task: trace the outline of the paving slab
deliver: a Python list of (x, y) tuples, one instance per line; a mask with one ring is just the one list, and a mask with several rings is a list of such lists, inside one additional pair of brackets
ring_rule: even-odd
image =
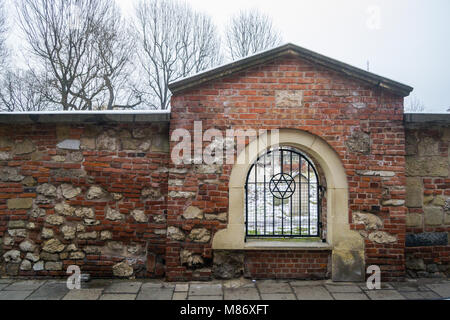
[(119, 293), (117, 294), (111, 293), (107, 293), (100, 296), (100, 300), (135, 300), (136, 298), (136, 294)]
[(293, 281), (289, 281), (289, 284), (294, 287), (295, 286), (319, 286), (325, 284), (325, 281), (323, 280), (316, 280), (318, 281), (312, 280), (297, 280)]
[(176, 284), (175, 287), (175, 292), (185, 292), (189, 291), (189, 284), (185, 283), (187, 284)]
[(37, 289), (44, 284), (45, 284), (46, 281), (40, 280), (26, 280), (24, 281), (18, 281), (10, 283), (7, 287), (3, 288), (3, 290), (8, 291), (33, 291)]
[(407, 291), (405, 292), (400, 292), (404, 297), (410, 300), (430, 300), (441, 299), (441, 297), (437, 294), (432, 291)]
[(366, 291), (367, 296), (368, 295), (370, 299), (375, 300), (405, 300), (405, 297), (401, 295), (398, 291), (394, 290), (369, 290), (371, 291)]
[(0, 290), (1, 290), (9, 285), (8, 283), (0, 283)]
[(436, 293), (440, 296), (444, 298), (450, 298), (450, 282), (446, 282), (448, 283), (436, 284), (429, 284), (425, 286), (427, 287)]
[(144, 287), (144, 285), (143, 285), (138, 295), (137, 296), (136, 300), (171, 300), (173, 295), (173, 288), (160, 288)]
[(67, 287), (66, 282), (58, 281), (49, 281), (41, 286), (28, 297), (27, 300), (60, 300), (70, 291)]
[[(387, 290), (392, 289), (396, 289), (395, 287), (388, 283), (381, 283), (381, 289), (385, 289)], [(369, 289), (367, 286), (367, 284), (363, 284), (358, 286), (364, 291), (369, 291), (374, 289)]]
[(33, 291), (32, 290), (24, 291), (18, 291), (14, 290), (16, 291), (0, 291), (0, 300), (23, 300), (29, 296)]
[(141, 287), (142, 283), (140, 282), (125, 282), (119, 281), (121, 282), (114, 282), (105, 288), (104, 293), (128, 293), (137, 294)]
[(335, 300), (369, 300), (369, 298), (365, 294), (361, 292), (359, 293), (352, 292), (349, 292), (345, 293), (332, 293), (333, 296)]
[(257, 289), (255, 288), (238, 288), (234, 289), (225, 289), (224, 292), (224, 300), (260, 300), (260, 297)]
[(292, 290), (288, 282), (267, 281), (262, 281), (264, 282), (257, 282), (257, 286), (262, 295), (264, 293), (270, 294), (275, 293), (292, 293)]
[(71, 290), (64, 296), (63, 300), (97, 300), (100, 296), (102, 293), (103, 289), (73, 289), (75, 290)]
[(0, 279), (0, 284), (8, 284), (14, 281), (11, 279)]
[(81, 289), (103, 289), (113, 283), (113, 280), (109, 279), (94, 279), (88, 282), (82, 282), (81, 285)]
[(206, 284), (191, 284), (189, 288), (189, 296), (205, 296), (212, 295), (210, 296), (216, 295), (220, 295), (220, 297), (223, 293), (221, 284), (208, 284), (204, 283)]
[(187, 291), (185, 292), (174, 292), (173, 295), (172, 300), (186, 300), (188, 295)]
[(293, 288), (298, 300), (333, 300), (333, 298), (329, 292), (328, 292), (324, 286), (303, 286), (301, 287), (295, 287)]
[(223, 300), (223, 296), (219, 295), (209, 295), (205, 296), (189, 296), (188, 300)]
[(355, 285), (326, 285), (327, 290), (331, 292), (332, 293), (360, 293), (362, 292), (361, 288)]
[(262, 300), (296, 300), (296, 298), (294, 294), (290, 293), (271, 293), (267, 294), (261, 293), (261, 296)]

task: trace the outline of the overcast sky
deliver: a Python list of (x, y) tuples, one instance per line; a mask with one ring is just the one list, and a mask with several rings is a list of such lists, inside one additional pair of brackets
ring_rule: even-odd
[[(257, 8), (271, 16), (276, 27), (281, 31), (284, 42), (290, 42), (361, 68), (366, 69), (368, 60), (370, 64), (370, 71), (414, 87), (413, 93), (425, 104), (427, 112), (445, 112), (450, 106), (450, 0), (444, 0), (316, 0), (187, 0), (196, 9), (210, 14), (221, 31), (231, 15), (244, 8)], [(117, 0), (126, 12), (132, 8), (132, 0)]]

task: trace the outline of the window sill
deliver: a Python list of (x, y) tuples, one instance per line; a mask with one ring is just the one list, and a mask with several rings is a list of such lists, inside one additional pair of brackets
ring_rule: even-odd
[(302, 242), (286, 240), (278, 241), (266, 241), (258, 239), (259, 240), (247, 240), (244, 246), (244, 250), (324, 250), (324, 251), (328, 250), (332, 250), (332, 246), (330, 244), (316, 241), (307, 242), (307, 241)]

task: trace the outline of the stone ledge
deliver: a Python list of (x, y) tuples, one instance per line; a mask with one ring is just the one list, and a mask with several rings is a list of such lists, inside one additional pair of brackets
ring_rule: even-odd
[(250, 240), (245, 243), (243, 250), (320, 250), (327, 251), (327, 250), (331, 251), (332, 247), (330, 244), (321, 242), (296, 242), (288, 240), (282, 241), (274, 241), (254, 240)]

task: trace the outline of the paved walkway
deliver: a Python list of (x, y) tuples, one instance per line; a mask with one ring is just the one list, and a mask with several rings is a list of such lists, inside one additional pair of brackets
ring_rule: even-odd
[(136, 300), (258, 300), (378, 300), (417, 299), (450, 299), (450, 279), (427, 279), (411, 280), (400, 283), (384, 283), (381, 290), (368, 290), (364, 283), (334, 283), (330, 281), (287, 281), (261, 280), (255, 281), (244, 279), (226, 281), (178, 283), (170, 283), (154, 280), (145, 281), (131, 280), (93, 280), (83, 284), (80, 290), (68, 290), (65, 280), (18, 280), (0, 279), (0, 300)]

